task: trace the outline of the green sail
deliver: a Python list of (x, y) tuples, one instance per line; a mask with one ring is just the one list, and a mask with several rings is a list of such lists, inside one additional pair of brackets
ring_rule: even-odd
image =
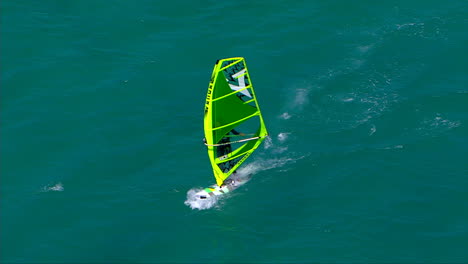
[(233, 173), (261, 143), (268, 134), (258, 104), (244, 58), (237, 57), (218, 60), (215, 64), (208, 90), (205, 107), (204, 120), (205, 144), (207, 146), (208, 154), (216, 181), (219, 186)]

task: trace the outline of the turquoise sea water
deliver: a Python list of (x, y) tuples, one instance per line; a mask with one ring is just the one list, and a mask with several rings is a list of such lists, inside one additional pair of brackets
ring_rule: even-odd
[[(1, 11), (1, 103), (0, 262), (5, 263), (368, 263), (468, 263), (468, 21), (466, 1), (84, 1), (20, 1), (0, 1)], [(213, 65), (218, 58), (245, 56), (271, 138), (246, 162), (242, 172), (254, 174), (247, 184), (205, 210), (192, 209), (185, 204), (188, 191), (215, 183), (202, 140), (204, 99)]]

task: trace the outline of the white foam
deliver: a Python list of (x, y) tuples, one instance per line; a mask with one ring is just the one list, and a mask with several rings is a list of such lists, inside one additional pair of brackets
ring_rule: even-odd
[(361, 53), (367, 53), (373, 46), (373, 44), (368, 44), (370, 45), (366, 45), (358, 46), (358, 51)]
[(308, 103), (308, 97), (309, 91), (308, 89), (300, 88), (296, 90), (296, 92), (294, 101), (294, 105), (296, 106), (300, 106), (304, 105)]
[(393, 146), (382, 148), (386, 150), (395, 149), (403, 149), (404, 146), (402, 145), (394, 145), (396, 146)]
[[(271, 137), (266, 137), (264, 143), (264, 149), (269, 149), (270, 153), (274, 153), (276, 154), (285, 152), (288, 148), (287, 146), (281, 146), (281, 147), (274, 145), (273, 141)], [(280, 133), (277, 137), (277, 138), (280, 142), (284, 142), (282, 141), (286, 140), (288, 134), (291, 134), (289, 133)]]
[(279, 133), (277, 137), (280, 142), (284, 142), (288, 137), (288, 135), (291, 133), (287, 133), (281, 132), (283, 133)]
[(282, 158), (264, 159), (258, 160), (249, 164), (248, 164), (240, 169), (239, 172), (240, 172), (245, 175), (250, 175), (258, 173), (258, 172), (282, 167), (288, 164), (293, 163), (305, 157), (306, 156), (300, 156), (302, 157), (294, 158), (288, 158), (286, 157)]
[(265, 138), (264, 143), (264, 149), (268, 149), (273, 145), (272, 140), (269, 136)]
[[(218, 196), (209, 196), (205, 199), (199, 199), (196, 194), (204, 189), (198, 188), (191, 188), (187, 193), (187, 200), (183, 203), (188, 206), (192, 209), (204, 210), (219, 206), (219, 201), (225, 198), (229, 197), (229, 193), (224, 195)], [(230, 179), (231, 179), (242, 184), (236, 185), (238, 186), (242, 185), (246, 183), (250, 180), (252, 173), (248, 170), (239, 169), (236, 174), (231, 175)]]
[[(290, 163), (293, 163), (300, 159), (304, 158), (306, 156), (302, 156), (298, 158), (288, 158), (266, 159), (258, 160), (248, 164), (237, 170), (237, 173), (231, 177), (236, 181), (241, 181), (248, 182), (251, 177), (258, 172), (282, 167)], [(200, 188), (191, 188), (187, 193), (187, 198), (184, 204), (188, 206), (192, 209), (204, 210), (219, 207), (219, 202), (224, 199), (230, 196), (229, 193), (224, 195), (218, 196), (210, 196), (205, 199), (197, 199), (196, 193), (204, 189)]]
[(282, 119), (287, 120), (291, 118), (291, 116), (288, 112), (284, 112), (284, 113), (280, 115), (281, 120)]
[(286, 120), (290, 119), (294, 116), (303, 111), (305, 106), (309, 103), (309, 96), (311, 89), (308, 84), (302, 87), (304, 88), (295, 88), (288, 89), (288, 94), (286, 94), (286, 103), (285, 108), (279, 116), (280, 119)]
[(426, 119), (422, 122), (422, 126), (417, 130), (423, 131), (424, 136), (425, 135), (430, 135), (435, 136), (445, 132), (452, 129), (460, 126), (462, 122), (458, 121), (454, 121), (443, 118), (440, 113), (437, 113), (435, 117)]
[(56, 184), (51, 186), (51, 185), (44, 186), (42, 189), (42, 192), (57, 191), (62, 192), (60, 191), (64, 191), (64, 188), (61, 182), (60, 182)]
[(217, 202), (219, 198), (216, 196), (209, 196), (205, 199), (199, 199), (195, 194), (204, 189), (196, 188), (192, 188), (194, 189), (190, 189), (187, 193), (187, 200), (183, 203), (188, 206), (192, 209), (204, 210), (209, 209), (216, 205)]
[(424, 27), (424, 23), (406, 23), (404, 24), (396, 24), (397, 28), (397, 30), (404, 29), (402, 28), (415, 27), (413, 26), (420, 27)]
[(372, 126), (371, 125), (369, 136), (372, 136), (376, 131), (376, 127), (373, 123)]
[(441, 114), (437, 114), (437, 115), (433, 120), (433, 121), (428, 122), (432, 128), (437, 128), (450, 129), (460, 126), (460, 122), (458, 121), (452, 121), (447, 119), (443, 119), (440, 115)]
[(288, 147), (277, 147), (273, 149), (272, 152), (273, 153), (277, 154), (282, 153), (288, 150)]

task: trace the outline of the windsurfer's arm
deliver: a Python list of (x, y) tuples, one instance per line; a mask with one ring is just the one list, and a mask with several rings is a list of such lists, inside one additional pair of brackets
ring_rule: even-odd
[(245, 136), (245, 134), (237, 131), (234, 129), (232, 129), (231, 132), (236, 135)]

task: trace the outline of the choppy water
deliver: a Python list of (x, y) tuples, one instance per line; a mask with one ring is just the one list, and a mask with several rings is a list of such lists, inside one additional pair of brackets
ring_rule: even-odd
[[(204, 2), (130, 1), (81, 1), (75, 2), (37, 1), (1, 1), (1, 182), (0, 261), (4, 263), (128, 263), (205, 263), (312, 262), (365, 263), (468, 262), (468, 52), (467, 1), (356, 1), (208, 1)], [(246, 163), (243, 172), (254, 174), (251, 180), (233, 193), (202, 210), (192, 209), (185, 204), (188, 191), (215, 183), (203, 144), (202, 113), (208, 82), (216, 59), (232, 56), (245, 56), (271, 137)]]

